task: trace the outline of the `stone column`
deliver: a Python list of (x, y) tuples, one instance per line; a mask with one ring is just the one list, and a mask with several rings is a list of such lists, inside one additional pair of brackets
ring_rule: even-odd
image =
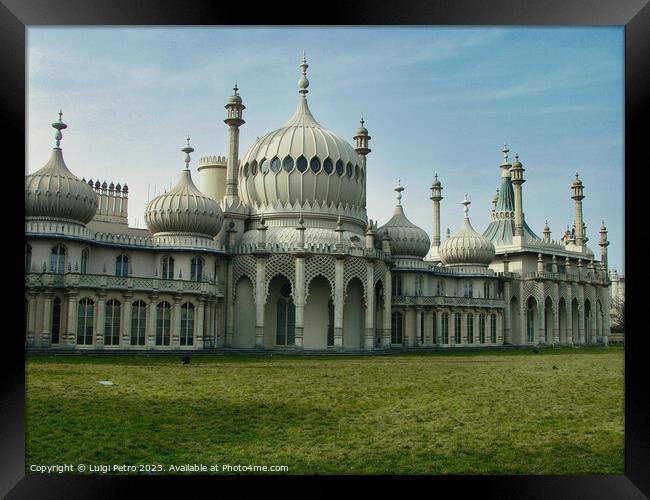
[(178, 294), (174, 296), (173, 313), (172, 312), (171, 330), (171, 335), (170, 344), (173, 349), (179, 349), (180, 347), (181, 314), (181, 302), (182, 296)]
[(435, 311), (436, 331), (436, 343), (438, 347), (442, 346), (442, 311)]
[(573, 295), (572, 292), (569, 296), (569, 301), (565, 302), (566, 322), (566, 341), (567, 345), (573, 345), (573, 332), (572, 303)]
[(213, 299), (209, 297), (206, 300), (204, 316), (205, 317), (204, 324), (204, 349), (206, 346), (210, 346), (214, 347), (215, 344), (213, 340), (214, 338), (212, 335), (213, 309)]
[[(233, 294), (235, 293), (233, 279), (233, 263), (231, 259), (227, 265), (227, 281), (226, 302), (224, 307), (226, 315), (225, 322), (225, 334), (223, 340), (223, 345), (227, 347), (232, 346), (234, 314), (234, 305)], [(256, 286), (257, 284), (257, 278), (256, 280)], [(257, 293), (257, 287), (256, 289), (256, 295)]]
[[(503, 332), (502, 336), (505, 344), (512, 344), (512, 334), (511, 313), (510, 309), (511, 289), (511, 284), (509, 280), (504, 281), (504, 319), (503, 323), (504, 325)], [(500, 332), (498, 332), (496, 337), (499, 337)]]
[(585, 309), (584, 294), (584, 285), (578, 285), (578, 322), (579, 330), (578, 335), (580, 344), (583, 345), (586, 343), (585, 334), (585, 321), (584, 313)]
[(343, 312), (344, 302), (343, 298), (344, 292), (344, 259), (338, 257), (335, 262), (335, 269), (334, 312), (334, 344), (336, 348), (343, 348)]
[(389, 266), (386, 266), (384, 277), (384, 304), (383, 331), (382, 342), (384, 347), (389, 348), (391, 344), (391, 333), (392, 293), (392, 277)]
[(149, 295), (149, 303), (147, 308), (146, 325), (146, 341), (145, 345), (152, 349), (156, 348), (156, 327), (157, 303), (156, 305), (157, 297), (156, 293)]
[(553, 337), (552, 341), (554, 345), (558, 345), (560, 342), (560, 326), (559, 301), (559, 283), (555, 282), (553, 286), (554, 288), (554, 303), (553, 332)]
[(496, 314), (496, 345), (503, 345), (504, 341), (504, 323), (505, 323), (504, 319), (504, 315), (502, 311), (498, 311)]
[(415, 340), (416, 333), (413, 324), (415, 320), (415, 312), (412, 306), (405, 307), (404, 325), (402, 341), (402, 345), (406, 347), (412, 347), (416, 345)]
[(196, 326), (197, 336), (195, 347), (197, 349), (204, 349), (204, 325), (205, 303), (205, 297), (199, 297), (198, 302), (197, 315), (198, 313)]
[(610, 333), (611, 323), (610, 312), (610, 299), (608, 287), (602, 287), (601, 292), (601, 299), (603, 310), (603, 332), (602, 341), (606, 346), (608, 343), (608, 337)]
[(295, 295), (294, 299), (295, 305), (295, 346), (301, 348), (303, 347), (304, 332), (304, 318), (305, 296), (305, 259), (303, 256), (295, 257)]
[(415, 307), (415, 326), (414, 330), (415, 334), (415, 338), (413, 344), (414, 347), (422, 347), (421, 337), (422, 315), (422, 309), (419, 307)]
[(122, 347), (126, 349), (130, 349), (131, 339), (131, 327), (132, 299), (133, 295), (130, 291), (124, 294), (124, 299), (123, 303), (121, 323), (122, 331)]
[(265, 296), (266, 292), (264, 284), (266, 278), (265, 274), (266, 272), (265, 268), (266, 260), (264, 257), (256, 257), (256, 276), (255, 299), (256, 315), (255, 338), (255, 348), (264, 348), (264, 313), (266, 298)]
[[(65, 344), (70, 347), (75, 347), (77, 342), (77, 320), (78, 322), (77, 313), (77, 298), (78, 294), (76, 290), (71, 290), (67, 292), (68, 297), (67, 316), (67, 328)], [(62, 338), (60, 342), (64, 345), (64, 339)]]
[(374, 284), (374, 265), (373, 261), (367, 261), (367, 274), (365, 322), (365, 338), (364, 345), (366, 349), (374, 349), (375, 340), (374, 342), (375, 335), (375, 292), (373, 284)]
[(105, 317), (106, 309), (105, 305), (106, 299), (106, 293), (103, 289), (98, 292), (98, 299), (96, 303), (96, 312), (95, 316), (97, 319), (97, 325), (95, 339), (95, 349), (103, 349), (104, 345), (105, 323)]
[[(474, 320), (473, 328), (474, 340), (474, 344), (478, 344), (480, 343), (479, 334), (479, 316), (481, 312), (481, 310), (475, 310), (473, 313), (473, 322)], [(486, 338), (487, 336), (487, 329), (486, 331)], [(488, 341), (487, 337), (485, 340)]]
[[(456, 341), (455, 337), (456, 327), (457, 318), (455, 313), (452, 309), (449, 314), (449, 347), (456, 347)], [(462, 324), (461, 327), (462, 329)]]
[[(50, 347), (52, 344), (52, 290), (45, 290), (43, 293), (43, 327), (41, 331), (41, 347)], [(59, 344), (63, 344), (61, 337), (61, 331), (62, 329), (59, 324)], [(60, 317), (58, 321), (62, 321)]]

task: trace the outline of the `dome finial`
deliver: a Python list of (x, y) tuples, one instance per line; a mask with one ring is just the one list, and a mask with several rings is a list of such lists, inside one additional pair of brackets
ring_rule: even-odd
[(465, 192), (463, 201), (460, 203), (465, 207), (463, 208), (464, 214), (464, 218), (466, 219), (470, 218), (468, 216), (469, 210), (469, 206), (471, 202), (468, 197), (467, 192), (466, 194)]
[(308, 92), (309, 81), (306, 76), (306, 72), (308, 67), (305, 50), (303, 48), (303, 56), (302, 61), (299, 67), (301, 68), (301, 76), (298, 83), (299, 92), (304, 98)]
[(361, 116), (360, 123), (362, 127), (363, 127), (363, 126), (365, 122), (363, 116), (363, 114), (361, 114)]
[(509, 150), (507, 145), (508, 144), (504, 143), (502, 151), (503, 155), (503, 163), (506, 164), (508, 163), (508, 154)]
[(190, 145), (190, 138), (188, 133), (186, 140), (188, 144), (182, 148), (181, 151), (185, 153), (185, 157), (184, 162), (185, 162), (185, 166), (184, 170), (189, 170), (189, 164), (191, 160), (190, 155), (190, 153), (194, 152), (194, 148)]
[(394, 189), (397, 193), (397, 206), (401, 206), (402, 191), (404, 191), (404, 187), (401, 186), (401, 181), (398, 177), (397, 185)]
[(233, 90), (234, 90), (234, 94), (237, 95), (238, 95), (238, 85), (237, 80), (235, 80)]
[(60, 142), (63, 138), (61, 130), (66, 129), (67, 125), (62, 121), (62, 117), (63, 113), (61, 108), (59, 112), (59, 121), (52, 123), (52, 127), (56, 129), (55, 136), (56, 144), (55, 148), (60, 148)]

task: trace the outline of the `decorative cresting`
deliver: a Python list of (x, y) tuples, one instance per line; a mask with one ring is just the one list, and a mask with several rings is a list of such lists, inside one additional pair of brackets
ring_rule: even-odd
[(53, 123), (52, 127), (56, 129), (55, 137), (56, 145), (53, 149), (49, 160), (44, 167), (36, 172), (25, 177), (25, 213), (26, 219), (57, 219), (85, 225), (93, 219), (98, 208), (97, 196), (87, 183), (79, 179), (69, 171), (64, 161), (60, 144), (62, 137), (62, 131), (68, 127), (62, 121), (62, 111), (59, 111), (59, 121)]
[(390, 244), (391, 254), (396, 257), (412, 257), (421, 258), (425, 257), (429, 250), (431, 243), (426, 231), (417, 226), (409, 221), (405, 215), (401, 204), (402, 192), (404, 189), (400, 183), (399, 178), (397, 184), (394, 189), (397, 193), (397, 201), (393, 215), (389, 221), (378, 229), (377, 234), (379, 242), (383, 239), (386, 234), (390, 237)]
[(335, 257), (324, 255), (315, 255), (307, 257), (305, 264), (305, 290), (306, 299), (309, 295), (310, 283), (316, 276), (323, 276), (330, 283), (330, 295), (333, 301), (334, 299), (335, 275)]
[(275, 276), (281, 275), (288, 279), (291, 285), (291, 294), (295, 301), (295, 261), (293, 256), (286, 254), (273, 254), (267, 259), (265, 269), (264, 294), (264, 302), (266, 303), (268, 296), (270, 283)]
[(345, 260), (344, 269), (344, 301), (347, 296), (349, 283), (353, 278), (357, 278), (361, 281), (363, 288), (363, 294), (364, 304), (367, 304), (368, 283), (367, 280), (367, 261), (360, 257), (350, 257)]
[(365, 170), (362, 161), (352, 145), (320, 125), (310, 112), (306, 96), (309, 83), (306, 75), (307, 63), (303, 53), (300, 79), (298, 83), (300, 98), (295, 114), (281, 127), (257, 139), (244, 156), (239, 167), (239, 190), (242, 201), (256, 205), (261, 212), (267, 207), (282, 207), (288, 210), (306, 209), (305, 205), (316, 212), (324, 205), (352, 211), (357, 218), (363, 218), (362, 206), (365, 181)]
[(469, 266), (486, 267), (491, 263), (495, 256), (495, 248), (491, 241), (478, 233), (472, 227), (468, 216), (470, 201), (465, 193), (464, 199), (461, 203), (464, 207), (464, 217), (462, 226), (458, 232), (445, 240), (441, 246), (440, 253), (443, 264), (450, 266)]
[(216, 202), (202, 193), (193, 183), (189, 169), (190, 155), (194, 150), (189, 143), (191, 138), (187, 137), (187, 145), (181, 149), (185, 154), (185, 166), (178, 182), (170, 191), (151, 200), (147, 206), (145, 213), (145, 220), (149, 229), (155, 236), (178, 233), (187, 233), (212, 238), (219, 232), (223, 222), (223, 213)]
[(240, 279), (245, 276), (251, 281), (253, 297), (256, 297), (256, 262), (255, 257), (248, 255), (234, 257), (232, 261), (233, 271), (231, 300), (234, 302), (236, 298), (237, 285)]

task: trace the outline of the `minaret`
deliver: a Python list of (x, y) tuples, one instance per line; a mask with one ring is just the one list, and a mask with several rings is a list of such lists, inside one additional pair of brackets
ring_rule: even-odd
[(515, 238), (520, 240), (518, 242), (513, 239), (513, 243), (518, 244), (523, 244), (523, 213), (522, 190), (522, 185), (525, 181), (523, 177), (523, 173), (525, 170), (519, 160), (518, 154), (515, 155), (516, 160), (510, 169), (512, 182), (514, 187), (515, 201)]
[(238, 153), (239, 149), (239, 127), (245, 123), (242, 117), (245, 107), (238, 92), (237, 82), (234, 86), (234, 94), (229, 98), (225, 108), (227, 111), (227, 117), (223, 120), (229, 127), (229, 141), (227, 163), (225, 200), (229, 205), (238, 202), (237, 170), (239, 165)]
[(575, 224), (576, 238), (575, 245), (582, 247), (585, 243), (585, 233), (584, 231), (585, 227), (583, 217), (582, 200), (584, 199), (583, 190), (584, 188), (582, 182), (579, 178), (578, 172), (576, 172), (574, 181), (572, 185), (572, 194), (571, 198), (575, 201)]
[(62, 109), (58, 112), (59, 118), (58, 122), (52, 123), (52, 127), (56, 129), (55, 136), (56, 145), (54, 149), (60, 149), (60, 141), (62, 140), (63, 136), (61, 131), (67, 128), (67, 124), (62, 121)]
[[(368, 130), (364, 126), (364, 121), (363, 116), (361, 116), (360, 123), (360, 127), (358, 128), (354, 137), (355, 143), (355, 150), (360, 157), (362, 172), (364, 173), (363, 182), (362, 207), (366, 208), (366, 191), (365, 187), (367, 175), (366, 164), (367, 160), (367, 156), (371, 151), (368, 142), (371, 138), (368, 134)], [(303, 63), (307, 68), (305, 57), (303, 52)]]
[(600, 251), (601, 257), (601, 262), (603, 266), (607, 269), (608, 263), (608, 258), (607, 249), (609, 242), (607, 239), (607, 229), (604, 224), (604, 219), (601, 224), (600, 231), (599, 230), (600, 237), (599, 244), (601, 252)]
[(548, 220), (546, 220), (545, 223), (545, 225), (543, 229), (543, 240), (548, 243), (549, 242), (551, 241), (550, 235), (551, 237), (551, 231), (548, 225)]
[(430, 189), (432, 193), (431, 199), (433, 204), (433, 227), (432, 250), (432, 258), (437, 255), (438, 250), (440, 246), (440, 202), (443, 198), (441, 194), (442, 188), (436, 172), (434, 180)]

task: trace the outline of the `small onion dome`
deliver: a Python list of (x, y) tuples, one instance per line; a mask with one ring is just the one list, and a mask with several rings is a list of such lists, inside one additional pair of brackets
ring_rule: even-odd
[(516, 153), (515, 156), (515, 161), (512, 166), (512, 168), (517, 169), (522, 168), (522, 164), (519, 159), (518, 153)]
[(357, 128), (355, 136), (367, 136), (368, 134), (368, 130), (365, 128), (364, 123), (365, 123), (363, 117), (361, 117), (360, 124), (359, 128)]
[(227, 105), (241, 105), (242, 101), (241, 97), (238, 93), (238, 87), (236, 81), (233, 89), (234, 91), (233, 95), (232, 95), (228, 98)]
[(579, 176), (578, 172), (576, 172), (574, 182), (573, 180), (572, 186), (576, 187), (581, 186), (582, 186), (582, 182), (579, 178)]
[(442, 244), (440, 250), (441, 259), (444, 265), (449, 266), (475, 266), (486, 267), (491, 263), (495, 256), (495, 248), (491, 241), (486, 238), (475, 231), (471, 225), (468, 215), (468, 206), (470, 202), (465, 194), (465, 198), (462, 203), (464, 206), (465, 216), (460, 230), (452, 236), (446, 239)]
[(54, 123), (53, 127), (57, 130), (55, 137), (57, 141), (57, 147), (53, 148), (50, 158), (44, 167), (36, 172), (25, 177), (25, 214), (27, 218), (49, 218), (62, 219), (79, 223), (86, 224), (92, 220), (98, 207), (96, 195), (91, 187), (86, 182), (79, 179), (68, 169), (64, 161), (61, 148), (59, 147), (62, 136), (61, 131), (67, 127), (61, 120), (62, 113), (59, 113), (59, 121)]
[(439, 181), (437, 173), (436, 173), (434, 177), (434, 180), (432, 184), (432, 187), (439, 187), (441, 186), (441, 182)]
[(397, 203), (392, 218), (385, 224), (379, 228), (377, 232), (380, 240), (385, 239), (386, 235), (390, 240), (391, 255), (398, 256), (424, 258), (430, 249), (431, 243), (427, 233), (424, 230), (410, 222), (405, 215), (401, 203), (401, 192), (404, 190), (399, 181), (394, 190), (398, 193), (397, 198)]
[(182, 149), (186, 154), (186, 168), (182, 170), (179, 181), (170, 191), (151, 200), (145, 209), (145, 221), (150, 231), (155, 234), (160, 233), (189, 233), (212, 237), (216, 236), (221, 228), (223, 221), (223, 213), (216, 202), (202, 193), (193, 183), (188, 165), (189, 161), (189, 152), (194, 150), (189, 145)]

